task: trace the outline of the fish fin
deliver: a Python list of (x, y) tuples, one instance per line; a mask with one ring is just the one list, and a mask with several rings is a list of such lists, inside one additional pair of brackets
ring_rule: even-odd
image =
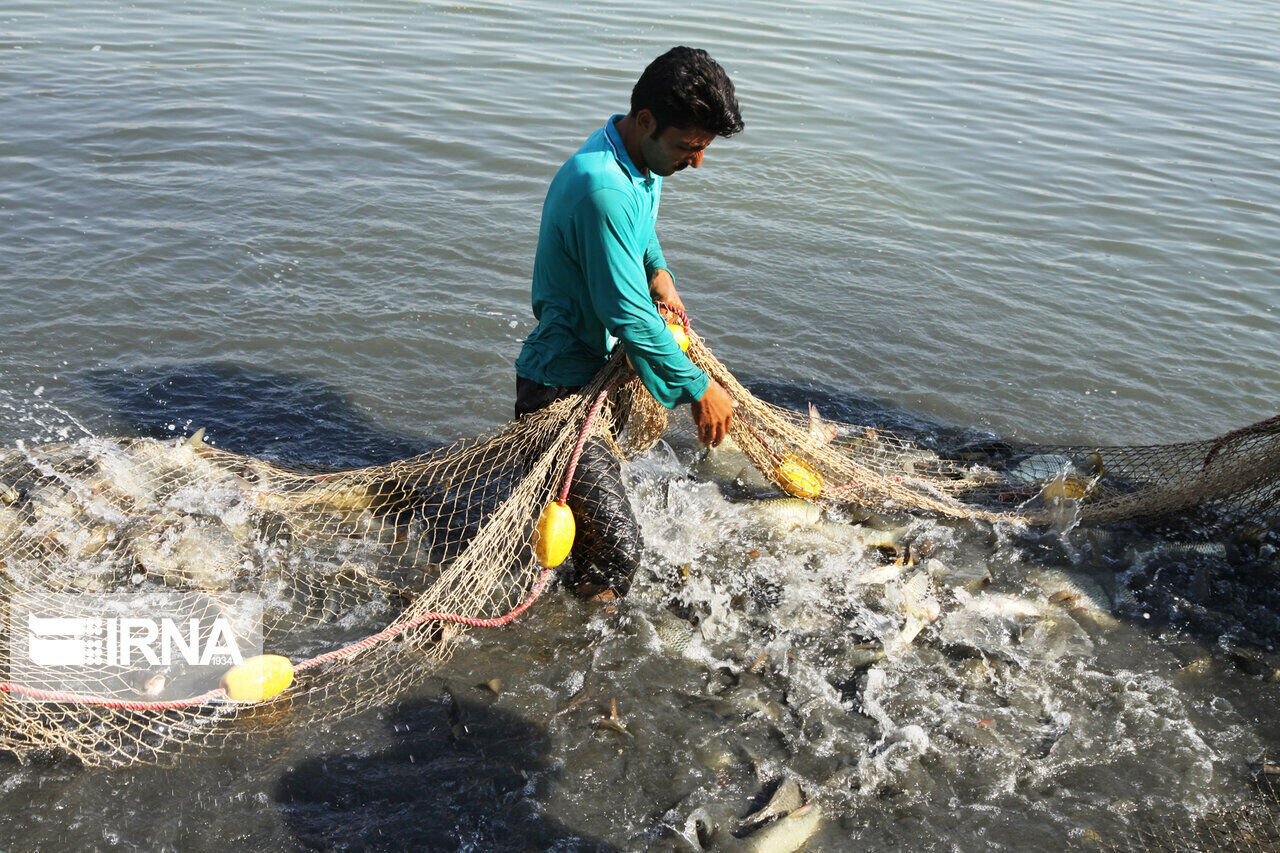
[(810, 435), (822, 444), (827, 444), (834, 440), (837, 434), (837, 427), (833, 424), (825, 422), (814, 404), (809, 403), (808, 407)]

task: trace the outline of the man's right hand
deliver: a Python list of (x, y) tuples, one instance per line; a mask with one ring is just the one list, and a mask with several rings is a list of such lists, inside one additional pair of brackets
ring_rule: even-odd
[(699, 400), (691, 404), (693, 418), (696, 425), (700, 442), (705, 445), (718, 446), (728, 434), (733, 418), (733, 412), (738, 404), (718, 382), (713, 379), (707, 389)]

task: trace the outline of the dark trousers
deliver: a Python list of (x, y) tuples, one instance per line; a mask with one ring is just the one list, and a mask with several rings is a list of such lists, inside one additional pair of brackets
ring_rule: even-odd
[[(620, 596), (627, 593), (639, 564), (643, 543), (639, 528), (622, 482), (619, 460), (607, 443), (599, 438), (591, 438), (586, 442), (566, 499), (575, 519), (577, 535), (570, 555), (572, 566), (568, 579), (572, 588), (590, 591), (590, 587), (610, 588)], [(517, 376), (515, 411), (517, 418), (544, 408), (556, 400), (576, 392), (578, 388), (548, 386)]]

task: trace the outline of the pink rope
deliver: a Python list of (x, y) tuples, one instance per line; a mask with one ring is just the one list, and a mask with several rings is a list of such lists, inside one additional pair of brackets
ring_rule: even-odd
[(391, 626), (384, 630), (345, 647), (331, 651), (296, 664), (293, 668), (295, 673), (343, 657), (352, 655), (406, 631), (419, 626), (428, 621), (441, 621), (459, 623), (470, 627), (491, 628), (502, 627), (517, 618), (534, 603), (543, 591), (552, 573), (553, 569), (544, 569), (539, 575), (531, 592), (520, 604), (502, 616), (489, 619), (483, 619), (442, 612), (433, 612), (421, 614), (409, 621)]
[(602, 407), (612, 386), (600, 392), (586, 418), (575, 446), (557, 502), (562, 506), (566, 503), (567, 495), (570, 488), (573, 476), (589, 435), (589, 429), (594, 419)]
[[(436, 612), (421, 614), (408, 622), (397, 624), (357, 642), (295, 664), (292, 670), (296, 673), (339, 658), (353, 655), (399, 634), (430, 621), (448, 621), (475, 627), (502, 627), (517, 618), (531, 606), (543, 592), (553, 570), (545, 568), (539, 575), (530, 594), (513, 609), (499, 617), (483, 619), (450, 613)], [(220, 687), (195, 697), (165, 701), (132, 701), (67, 692), (51, 691), (8, 682), (0, 682), (0, 692), (10, 693), (44, 701), (140, 711), (176, 710), (196, 706), (225, 697), (227, 691)]]
[(658, 302), (657, 305), (658, 309), (667, 311), (679, 319), (686, 332), (692, 331), (692, 324), (690, 319), (685, 311), (667, 302)]
[(96, 706), (139, 711), (174, 710), (202, 704), (225, 695), (225, 690), (220, 687), (195, 697), (161, 702), (157, 701), (136, 701), (112, 699), (68, 692), (50, 691), (7, 682), (0, 682), (0, 691), (45, 701)]
[[(495, 628), (508, 624), (527, 610), (543, 592), (553, 570), (545, 568), (539, 575), (529, 595), (510, 611), (499, 617), (484, 619), (453, 613), (433, 612), (418, 615), (407, 622), (396, 624), (352, 644), (311, 658), (293, 665), (295, 674), (337, 659), (353, 655), (430, 621), (452, 622), (470, 627)], [(44, 701), (142, 711), (176, 710), (203, 704), (226, 696), (226, 690), (220, 687), (195, 697), (165, 701), (131, 701), (67, 692), (49, 691), (4, 681), (0, 685), (0, 692), (10, 693)], [(558, 501), (563, 506), (580, 457), (590, 432), (590, 427), (610, 393), (633, 378), (629, 376), (616, 381), (600, 392), (584, 422), (568, 468)], [(682, 316), (687, 328), (689, 319), (676, 309), (671, 309)], [(245, 489), (249, 497), (259, 492)]]
[(586, 417), (571, 458), (557, 501), (561, 506), (565, 505), (567, 495), (581, 455), (589, 436), (590, 426), (601, 409), (609, 394), (632, 379), (632, 375), (628, 375), (615, 381), (600, 392)]

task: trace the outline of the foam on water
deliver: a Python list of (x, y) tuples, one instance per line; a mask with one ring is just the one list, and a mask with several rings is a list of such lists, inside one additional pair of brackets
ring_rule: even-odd
[[(707, 474), (706, 460), (679, 435), (627, 467), (628, 484), (648, 542), (650, 561), (629, 598), (615, 609), (586, 606), (552, 593), (516, 632), (474, 633), (444, 676), (484, 681), (497, 674), (507, 685), (494, 701), (512, 713), (545, 724), (555, 769), (530, 778), (524, 796), (542, 819), (624, 847), (657, 843), (698, 816), (727, 826), (781, 776), (796, 778), (825, 815), (818, 843), (890, 845), (913, 819), (961, 844), (982, 842), (1017, 849), (1031, 819), (1045, 838), (1120, 838), (1131, 829), (1185, 821), (1250, 801), (1244, 782), (1248, 765), (1273, 747), (1252, 712), (1273, 687), (1231, 670), (1206, 683), (1183, 668), (1190, 650), (1213, 650), (1118, 607), (1118, 621), (1094, 615), (1123, 600), (1129, 578), (1158, 564), (1169, 547), (1141, 540), (1139, 531), (1050, 533), (884, 516), (860, 524), (903, 524), (921, 560), (915, 566), (893, 566), (888, 554), (865, 544), (851, 518), (798, 512), (732, 475)], [(271, 615), (280, 622), (324, 603), (291, 593), (285, 575), (309, 574), (318, 594), (328, 579), (349, 571), (376, 572), (389, 544), (352, 538), (330, 548), (296, 552), (267, 537), (256, 537), (249, 556)], [(127, 445), (95, 437), (75, 440), (59, 451), (94, 459), (121, 492), (149, 502), (133, 472), (141, 458), (199, 465), (177, 442), (133, 441)], [(223, 473), (209, 470), (208, 488), (170, 489), (162, 497), (172, 512), (232, 531), (250, 525), (242, 493)], [(377, 598), (310, 625), (276, 650), (305, 656), (357, 638), (385, 623), (389, 603)], [(112, 521), (80, 483), (60, 481), (98, 521)], [(357, 721), (345, 725), (366, 751), (381, 740)], [(181, 530), (165, 528), (155, 547), (180, 548)], [(625, 733), (599, 724), (617, 706)], [(304, 734), (295, 748), (307, 753), (327, 745)], [(201, 548), (232, 547), (226, 536), (201, 539)], [(44, 468), (37, 446), (15, 450)], [(1218, 552), (1200, 548), (1191, 557), (1215, 559)], [(23, 770), (25, 786), (41, 773)]]
[[(0, 301), (0, 447), (104, 435), (178, 435), (216, 419), (247, 450), (348, 466), (420, 452), (415, 438), (472, 435), (510, 416), (511, 362), (531, 324), (527, 288), (539, 206), (554, 168), (625, 99), (642, 64), (676, 42), (707, 46), (737, 81), (748, 131), (711, 149), (707, 167), (667, 184), (660, 234), (695, 320), (737, 372), (795, 385), (817, 382), (932, 418), (1037, 440), (1170, 441), (1218, 433), (1270, 415), (1278, 390), (1277, 219), (1274, 7), (1239, 0), (944, 3), (704, 4), (695, 21), (681, 3), (593, 9), (544, 0), (519, 5), (370, 2), (355, 8), (288, 0), (248, 8), (207, 2), (111, 5), (15, 0), (0, 14), (0, 68), (8, 85)], [(1241, 798), (1247, 765), (1275, 748), (1276, 690), (1256, 652), (1276, 631), (1275, 580), (1229, 560), (1080, 545), (1024, 540), (1018, 532), (911, 523), (947, 567), (989, 569), (988, 591), (933, 591), (943, 615), (884, 660), (865, 665), (866, 648), (903, 635), (906, 573), (869, 585), (886, 558), (845, 536), (769, 524), (725, 481), (709, 489), (689, 448), (655, 453), (632, 469), (652, 564), (615, 616), (552, 597), (511, 633), (471, 639), (448, 676), (460, 690), (500, 673), (510, 686), (493, 707), (540, 725), (518, 733), (554, 757), (514, 764), (529, 776), (499, 791), (534, 804), (504, 829), (560, 820), (534, 847), (640, 846), (670, 810), (680, 826), (697, 805), (738, 814), (779, 773), (799, 773), (835, 815), (817, 846), (902, 848), (945, 835), (962, 847), (1051, 848), (1083, 827), (1208, 811)], [(274, 847), (351, 843), (490, 815), (436, 846), (496, 847), (505, 826), (483, 791), (436, 771), (428, 800), (360, 813), (306, 799), (311, 788), (253, 789), (263, 755), (248, 755), (249, 773), (207, 764), (184, 774), (79, 775), (64, 768), (15, 769), (5, 818), (32, 847), (159, 846), (218, 850), (219, 835)], [(291, 745), (308, 778), (400, 739), (420, 756), (462, 741), (430, 714), (443, 703), (430, 695), (392, 735), (375, 718)], [(1073, 628), (1025, 578), (1046, 563), (1083, 572), (1118, 603), (1119, 629)], [(264, 541), (253, 558), (276, 571), (368, 566), (378, 555), (354, 545), (292, 563)], [(694, 629), (692, 659), (654, 646), (652, 630), (670, 612)], [(631, 720), (632, 739), (590, 727), (610, 691)], [(235, 526), (234, 509), (191, 493), (182, 505)], [(1060, 630), (997, 612), (1031, 600)], [(375, 803), (377, 767), (339, 778)], [(397, 791), (430, 772), (390, 755)], [(688, 757), (710, 743), (733, 757), (715, 772)], [(379, 620), (361, 609), (333, 628), (335, 637)], [(1204, 654), (1214, 661), (1207, 675), (1181, 670)], [(178, 784), (197, 792), (165, 816)], [(473, 776), (483, 754), (452, 755)]]
[[(1088, 829), (1114, 839), (1134, 827), (1182, 821), (1249, 801), (1244, 768), (1267, 747), (1248, 719), (1223, 702), (1208, 706), (1181, 691), (1167, 639), (1143, 624), (1109, 618), (1110, 603), (1078, 555), (1055, 568), (1026, 549), (1020, 530), (1000, 530), (993, 536), (930, 521), (913, 522), (912, 536), (932, 549), (928, 566), (883, 571), (884, 557), (839, 532), (843, 522), (826, 520), (813, 527), (764, 526), (753, 503), (727, 501), (720, 491), (734, 484), (689, 480), (680, 454), (663, 445), (630, 471), (647, 538), (676, 572), (656, 571), (660, 583), (640, 583), (630, 604), (660, 613), (667, 607), (693, 620), (708, 652), (706, 694), (734, 693), (732, 673), (745, 674), (755, 657), (761, 687), (735, 713), (766, 724), (786, 747), (749, 754), (760, 785), (779, 774), (799, 776), (808, 792), (825, 803), (844, 832), (896, 815), (910, 804), (951, 800), (956, 822), (942, 821), (953, 840), (987, 831), (958, 825), (975, 818), (998, 836), (1009, 811), (1047, 811), (1060, 836), (1081, 840)], [(974, 560), (995, 579), (988, 590), (930, 584), (925, 598), (916, 580), (949, 576), (950, 568)], [(893, 648), (911, 610), (930, 603), (941, 615), (909, 643)], [(1049, 598), (1057, 590), (1096, 596), (1077, 615)], [(740, 800), (748, 784), (723, 790), (722, 808)], [(997, 819), (983, 808), (989, 797), (1003, 802), (1006, 817)], [(887, 645), (885, 656), (868, 659), (860, 650), (867, 643)], [(706, 809), (717, 797), (708, 792), (688, 805)], [(1102, 572), (1101, 581), (1119, 587), (1117, 572)], [(677, 678), (666, 689), (685, 690)]]

